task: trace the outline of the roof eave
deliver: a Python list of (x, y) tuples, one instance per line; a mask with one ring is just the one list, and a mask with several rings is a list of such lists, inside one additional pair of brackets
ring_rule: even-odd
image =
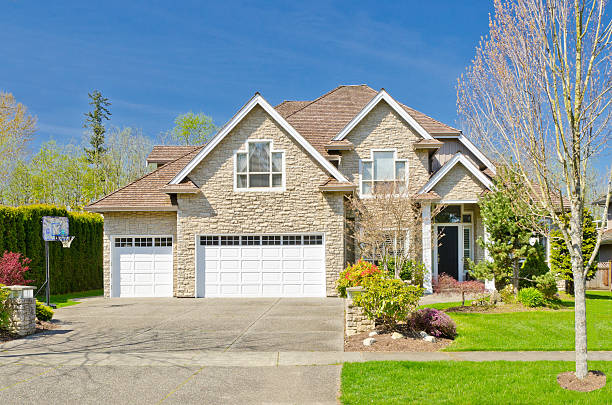
[(109, 206), (107, 207), (85, 207), (84, 210), (90, 212), (100, 213), (109, 212), (170, 212), (174, 212), (178, 211), (177, 206), (155, 207), (136, 207), (114, 206)]

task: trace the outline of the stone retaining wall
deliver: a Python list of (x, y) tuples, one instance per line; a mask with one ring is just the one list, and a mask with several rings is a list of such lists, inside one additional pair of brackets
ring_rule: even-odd
[(36, 329), (36, 301), (33, 297), (33, 291), (34, 287), (17, 286), (6, 287), (11, 291), (11, 295), (8, 299), (11, 310), (10, 331), (11, 332), (20, 336), (26, 336), (34, 333)]
[(349, 336), (375, 329), (375, 322), (369, 319), (364, 313), (363, 308), (354, 304), (352, 299), (345, 299), (345, 332), (346, 336)]

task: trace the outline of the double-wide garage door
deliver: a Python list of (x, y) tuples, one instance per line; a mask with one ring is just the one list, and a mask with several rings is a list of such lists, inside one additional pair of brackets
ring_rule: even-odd
[(206, 235), (198, 237), (197, 264), (197, 296), (202, 297), (322, 297), (326, 295), (325, 284), (325, 254), (323, 234), (301, 234), (299, 235)]
[(142, 237), (114, 237), (112, 243), (112, 255), (111, 296), (116, 297), (171, 297), (173, 293), (173, 266), (172, 237), (146, 236)]

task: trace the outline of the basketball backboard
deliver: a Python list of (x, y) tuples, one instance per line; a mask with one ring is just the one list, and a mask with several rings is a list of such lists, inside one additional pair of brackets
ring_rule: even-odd
[(56, 241), (58, 236), (69, 236), (69, 222), (67, 217), (42, 216), (42, 221), (43, 241)]

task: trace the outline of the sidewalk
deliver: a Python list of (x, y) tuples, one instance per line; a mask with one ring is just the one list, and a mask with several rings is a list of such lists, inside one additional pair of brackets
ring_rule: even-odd
[[(196, 351), (156, 352), (149, 351), (141, 353), (88, 353), (84, 352), (62, 353), (38, 353), (32, 354), (15, 352), (11, 353), (7, 352), (0, 353), (0, 365), (15, 364), (49, 366), (63, 365), (72, 366), (181, 366), (248, 367), (311, 366), (338, 365), (347, 362), (386, 361), (477, 361), (575, 361), (573, 351), (527, 352), (400, 352), (206, 352)], [(612, 361), (612, 351), (592, 351), (588, 353), (588, 360)]]

